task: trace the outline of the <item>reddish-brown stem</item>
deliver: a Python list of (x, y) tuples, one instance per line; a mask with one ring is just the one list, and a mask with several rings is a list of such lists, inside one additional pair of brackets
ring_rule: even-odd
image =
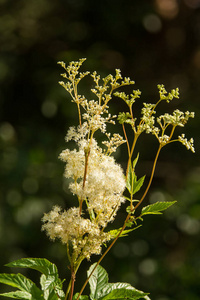
[(78, 102), (77, 104), (78, 110), (79, 122), (80, 128), (82, 126), (81, 117), (80, 106)]
[(74, 288), (75, 277), (75, 273), (73, 272), (72, 271), (71, 278), (71, 288), (70, 293), (69, 300), (72, 300), (73, 296)]
[[(89, 150), (85, 150), (85, 168), (84, 173), (83, 184), (82, 189), (84, 190), (86, 180), (88, 165), (88, 161), (90, 152), (90, 148)], [(81, 215), (82, 210), (82, 206), (83, 198), (81, 198), (80, 203), (80, 207), (79, 214)]]

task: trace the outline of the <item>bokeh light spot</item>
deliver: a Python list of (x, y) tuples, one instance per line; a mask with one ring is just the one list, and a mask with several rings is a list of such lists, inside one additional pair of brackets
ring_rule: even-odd
[(20, 192), (14, 189), (12, 189), (8, 191), (6, 198), (8, 203), (12, 206), (16, 206), (20, 204), (22, 200), (22, 196)]
[(128, 256), (130, 251), (129, 248), (129, 246), (125, 243), (120, 242), (114, 247), (113, 251), (114, 255), (119, 258), (123, 258)]
[(199, 221), (195, 219), (190, 217), (189, 215), (183, 214), (179, 216), (177, 220), (177, 224), (178, 228), (182, 230), (184, 232), (190, 235), (194, 235), (199, 233), (200, 229), (200, 223)]
[(200, 7), (200, 0), (184, 0), (185, 3), (188, 7), (196, 9), (194, 8), (196, 8)]
[(143, 256), (147, 254), (149, 250), (149, 246), (147, 242), (144, 240), (139, 240), (135, 241), (133, 244), (132, 242), (131, 249), (134, 255), (141, 256)]
[(7, 122), (5, 122), (0, 125), (0, 138), (6, 142), (11, 141), (14, 139), (15, 135), (15, 131), (13, 126), (9, 123)]
[(148, 258), (144, 260), (140, 263), (139, 268), (140, 273), (142, 273), (144, 275), (149, 276), (155, 273), (155, 272), (157, 268), (157, 264), (155, 260)]
[(156, 0), (156, 7), (158, 11), (161, 16), (168, 19), (172, 19), (176, 17), (179, 11), (178, 2), (177, 0)]
[(38, 188), (38, 181), (34, 178), (25, 178), (22, 185), (23, 187), (23, 189), (26, 193), (31, 194), (35, 194), (37, 192)]
[(16, 211), (15, 218), (18, 224), (24, 225), (29, 224), (32, 220), (38, 218), (36, 219), (41, 218), (42, 215), (45, 209), (45, 205), (44, 201), (41, 200), (36, 198), (33, 198), (28, 200)]
[(151, 193), (150, 197), (149, 200), (150, 198), (150, 203), (162, 202), (166, 200), (165, 197), (165, 196), (162, 192), (158, 191), (154, 191), (156, 192)]
[(54, 102), (50, 101), (45, 101), (42, 105), (41, 110), (43, 115), (48, 118), (51, 118), (55, 116), (57, 112), (57, 106)]
[(160, 32), (162, 28), (162, 24), (160, 19), (157, 15), (153, 14), (150, 14), (145, 17), (144, 16), (143, 23), (144, 27), (148, 32), (152, 33), (156, 33)]

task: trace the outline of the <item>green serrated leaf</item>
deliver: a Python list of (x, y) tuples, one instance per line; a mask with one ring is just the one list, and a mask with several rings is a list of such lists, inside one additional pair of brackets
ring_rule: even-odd
[(43, 274), (40, 279), (40, 283), (43, 291), (45, 292), (45, 295), (52, 295), (48, 297), (51, 297), (47, 299), (51, 299), (53, 300), (57, 298), (54, 295), (59, 295), (61, 299), (64, 299), (65, 295), (65, 294), (62, 289), (62, 283), (58, 275), (58, 271), (56, 265), (52, 263), (46, 259), (40, 258), (23, 258), (9, 263), (5, 266), (12, 267), (30, 268), (40, 272)]
[[(141, 177), (138, 181), (134, 170), (138, 160), (139, 156), (139, 153), (136, 158), (133, 162), (132, 167), (130, 163), (129, 166), (128, 174), (126, 182), (126, 186), (131, 196), (132, 195), (133, 195), (139, 191), (142, 186), (144, 182), (145, 176)], [(130, 199), (129, 201), (131, 201)]]
[(136, 158), (135, 159), (132, 164), (133, 168), (133, 170), (134, 170), (139, 158), (139, 153), (138, 153)]
[[(81, 300), (89, 300), (89, 297), (86, 295), (82, 295), (78, 298)], [(76, 293), (73, 297), (73, 300), (76, 300), (79, 294), (80, 293)]]
[(130, 288), (131, 286), (131, 285), (127, 283), (122, 283), (119, 282), (115, 283), (107, 283), (102, 290), (100, 296), (100, 298), (102, 298), (109, 294), (110, 293), (114, 290), (117, 289), (126, 288)]
[(128, 221), (127, 223), (126, 221), (126, 227), (132, 227), (133, 226), (133, 222), (132, 221)]
[(132, 213), (131, 208), (129, 205), (127, 208), (126, 206), (126, 211), (129, 215), (130, 214)]
[(24, 276), (25, 275), (19, 274), (10, 274), (2, 273), (4, 274), (0, 274), (0, 282), (7, 285), (17, 288), (22, 291), (30, 294), (34, 300), (38, 299), (39, 300), (44, 299), (42, 296), (42, 291), (36, 286), (34, 282)]
[(60, 297), (60, 295), (53, 289), (49, 290), (48, 291), (48, 295), (47, 292), (44, 298), (46, 300), (58, 300), (63, 299), (64, 300), (65, 299), (65, 295), (64, 297)]
[(32, 297), (30, 293), (23, 291), (13, 291), (15, 292), (11, 292), (0, 294), (0, 296), (12, 298), (17, 299), (27, 300), (31, 300), (32, 298), (30, 297)]
[(144, 206), (141, 213), (141, 217), (142, 216), (149, 214), (161, 214), (161, 211), (165, 210), (169, 207), (175, 203), (176, 203), (176, 201), (172, 201), (170, 202), (157, 202), (153, 204), (149, 205), (145, 207)]
[[(120, 237), (124, 237), (126, 236), (131, 232), (137, 229), (141, 226), (143, 225), (140, 225), (131, 229), (123, 230), (121, 234), (120, 233)], [(109, 235), (110, 233), (113, 239), (119, 234), (119, 233), (121, 229), (121, 228), (118, 229), (109, 231)], [(130, 227), (134, 224), (130, 222)]]
[(132, 194), (134, 194), (138, 192), (141, 188), (144, 182), (145, 176), (141, 177), (138, 181), (136, 176), (136, 180), (134, 182), (133, 186), (133, 190)]
[(110, 294), (111, 297), (113, 295), (109, 293), (113, 292), (114, 290), (127, 289), (125, 290), (130, 290), (134, 291), (136, 298), (136, 292), (138, 297), (139, 296), (147, 300), (151, 300), (146, 296), (148, 294), (136, 289), (129, 284), (129, 283), (118, 282), (116, 283), (109, 283), (105, 285), (101, 292), (100, 298), (98, 298), (102, 300)]
[(46, 275), (46, 276), (48, 275), (57, 276), (58, 272), (56, 265), (52, 263), (46, 259), (42, 258), (23, 258), (6, 264), (6, 266), (11, 267), (25, 268), (29, 268), (34, 269)]
[(0, 274), (0, 282), (4, 284), (6, 284), (19, 289), (23, 291), (30, 292), (34, 284), (31, 280), (25, 277), (24, 275), (20, 274), (9, 274), (4, 273)]
[[(123, 235), (122, 236), (127, 236), (128, 233), (137, 229), (143, 225), (139, 225), (131, 229), (125, 230), (123, 231)], [(133, 224), (132, 224), (133, 225)], [(120, 237), (121, 237), (121, 236)]]
[(128, 299), (135, 300), (143, 298), (148, 294), (143, 292), (142, 292), (138, 290), (134, 289), (129, 286), (130, 287), (124, 288), (120, 288), (114, 289), (108, 294), (102, 298), (100, 299), (103, 300), (121, 299)]
[(135, 173), (132, 170), (131, 163), (129, 166), (128, 174), (126, 182), (126, 186), (130, 194), (132, 195), (133, 186)]
[[(95, 270), (91, 276), (89, 280), (90, 290), (90, 298), (93, 299), (97, 299), (99, 298), (99, 294), (105, 285), (106, 284), (108, 283), (108, 275), (105, 269), (99, 265), (98, 265)], [(96, 265), (96, 263), (92, 265), (91, 266), (87, 273), (88, 278)]]
[[(126, 283), (108, 283), (108, 275), (105, 269), (99, 265), (98, 265), (94, 272), (93, 273), (89, 281), (90, 285), (91, 293), (90, 295), (91, 299), (100, 300), (107, 300), (128, 299), (132, 300), (143, 299), (149, 300), (151, 299), (147, 296), (148, 294), (138, 290), (131, 286), (130, 284)], [(93, 264), (88, 271), (88, 276), (89, 276), (96, 265), (97, 264)], [(85, 298), (80, 300), (89, 300)], [(83, 296), (86, 297), (88, 296)], [(77, 298), (73, 299), (74, 300)]]
[(130, 194), (133, 195), (133, 189), (134, 181), (138, 179), (137, 178), (134, 171), (139, 158), (139, 152), (137, 156), (135, 159), (132, 164), (132, 166), (130, 162), (129, 167), (128, 174), (126, 182), (126, 186)]
[(42, 290), (46, 290), (50, 288), (52, 285), (53, 284), (54, 286), (55, 282), (55, 277), (53, 276), (45, 276), (43, 273), (40, 279), (40, 283), (42, 288)]

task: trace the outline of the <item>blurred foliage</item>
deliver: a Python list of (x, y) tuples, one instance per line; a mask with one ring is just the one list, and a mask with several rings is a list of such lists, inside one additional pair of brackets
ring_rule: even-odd
[[(77, 122), (76, 110), (65, 92), (58, 84), (60, 69), (56, 62), (63, 59), (66, 63), (86, 56), (85, 69), (96, 70), (102, 74), (114, 73), (114, 68), (121, 68), (123, 76), (129, 76), (136, 81), (136, 87), (142, 91), (142, 101), (151, 102), (158, 98), (156, 85), (163, 82), (168, 90), (179, 86), (181, 94), (180, 101), (176, 100), (168, 107), (163, 108), (195, 111), (197, 117), (186, 126), (187, 138), (194, 137), (196, 151), (194, 155), (179, 144), (170, 146), (161, 155), (151, 192), (146, 200), (152, 202), (159, 200), (178, 200), (177, 204), (162, 216), (148, 217), (143, 227), (133, 233), (130, 237), (121, 239), (103, 263), (110, 274), (110, 281), (127, 281), (137, 287), (149, 292), (153, 300), (198, 300), (200, 293), (200, 239), (200, 172), (199, 141), (200, 49), (200, 0), (170, 0), (140, 1), (104, 0), (96, 2), (89, 0), (62, 0), (58, 1), (46, 0), (0, 0), (0, 146), (1, 150), (0, 163), (1, 188), (0, 193), (0, 264), (1, 272), (7, 271), (4, 264), (15, 259), (25, 257), (45, 257), (58, 265), (62, 278), (66, 277), (67, 271), (63, 266), (66, 260), (65, 247), (56, 243), (51, 243), (40, 230), (41, 226), (40, 220), (44, 212), (48, 212), (55, 203), (67, 208), (74, 200), (67, 190), (67, 184), (62, 177), (64, 166), (56, 157), (66, 147), (64, 137), (69, 126)], [(148, 137), (140, 142), (141, 162), (137, 171), (139, 176), (146, 174), (149, 176), (155, 149), (154, 142)], [(83, 265), (80, 275), (81, 280), (76, 282), (77, 290), (86, 276)], [(118, 156), (119, 162), (125, 161), (126, 150), (122, 147)], [(122, 103), (116, 102), (111, 109), (115, 112), (124, 108)], [(87, 94), (88, 81), (82, 90)], [(118, 220), (124, 218), (123, 208)], [(136, 108), (136, 114), (140, 107), (138, 102)]]

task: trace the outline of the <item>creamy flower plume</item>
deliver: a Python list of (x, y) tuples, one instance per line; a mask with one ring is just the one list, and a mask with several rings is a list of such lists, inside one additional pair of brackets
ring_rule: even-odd
[[(89, 100), (79, 93), (79, 82), (91, 72), (80, 73), (80, 68), (86, 59), (81, 59), (77, 61), (71, 61), (67, 67), (64, 62), (58, 62), (66, 71), (61, 75), (66, 82), (60, 81), (60, 85), (64, 87), (71, 97), (71, 101), (77, 105), (79, 125), (70, 127), (65, 138), (67, 142), (71, 141), (75, 143), (75, 148), (63, 150), (59, 157), (65, 164), (64, 176), (70, 180), (69, 189), (77, 198), (77, 206), (64, 211), (56, 205), (49, 213), (44, 215), (42, 228), (52, 240), (59, 239), (67, 246), (67, 252), (69, 260), (72, 264), (78, 266), (84, 258), (89, 259), (92, 254), (100, 254), (103, 245), (115, 236), (105, 230), (108, 223), (113, 221), (121, 204), (127, 199), (132, 203), (129, 208), (133, 214), (133, 202), (137, 201), (132, 198), (133, 194), (139, 190), (144, 179), (138, 179), (131, 167), (135, 145), (138, 138), (142, 133), (153, 134), (159, 142), (159, 150), (166, 145), (172, 142), (179, 141), (188, 149), (194, 152), (193, 139), (187, 140), (183, 134), (174, 139), (173, 135), (176, 127), (184, 127), (188, 119), (195, 117), (193, 112), (182, 112), (177, 109), (171, 114), (166, 113), (156, 117), (156, 106), (163, 101), (169, 103), (174, 98), (179, 98), (179, 88), (167, 92), (164, 85), (158, 85), (159, 99), (155, 104), (143, 102), (140, 118), (135, 117), (132, 107), (135, 102), (141, 95), (140, 90), (135, 90), (129, 95), (116, 89), (135, 83), (128, 78), (123, 78), (119, 69), (115, 69), (115, 76), (110, 74), (103, 79), (96, 71), (91, 74), (93, 85), (91, 91), (95, 99)], [(122, 99), (128, 105), (128, 112), (119, 113), (118, 119), (123, 128), (125, 140), (118, 134), (111, 135), (107, 127), (108, 123), (115, 124), (113, 119), (117, 116), (110, 115), (108, 103), (114, 95)], [(125, 177), (122, 169), (111, 154), (126, 141), (129, 156), (126, 177), (132, 179), (127, 188), (131, 195), (131, 199), (123, 197), (126, 186)], [(133, 142), (131, 146), (127, 137), (125, 127), (128, 123), (131, 127), (133, 135)], [(103, 148), (100, 147), (95, 138), (97, 130), (107, 138), (102, 141)], [(150, 186), (158, 156), (157, 154), (154, 164), (151, 179), (143, 196), (137, 206), (142, 202)], [(133, 216), (129, 216), (131, 221), (135, 220)], [(128, 174), (130, 169), (133, 175)]]
[(69, 243), (73, 244), (74, 254), (76, 258), (82, 253), (88, 260), (92, 254), (100, 254), (102, 244), (111, 239), (110, 234), (102, 232), (99, 227), (96, 223), (84, 218), (79, 215), (79, 210), (77, 207), (73, 207), (66, 211), (62, 211), (60, 207), (56, 206), (47, 214), (45, 214), (42, 220), (44, 223), (41, 230), (45, 230), (50, 239), (55, 240), (55, 238), (59, 238), (64, 245)]

